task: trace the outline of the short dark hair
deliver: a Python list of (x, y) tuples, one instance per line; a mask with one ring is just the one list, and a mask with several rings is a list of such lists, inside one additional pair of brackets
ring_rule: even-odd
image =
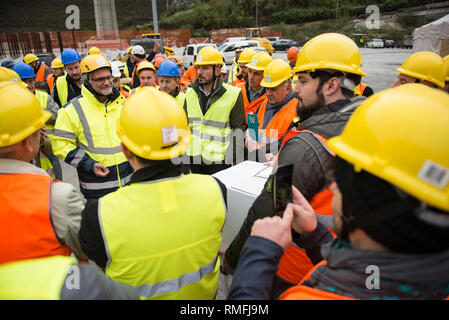
[(170, 164), (170, 159), (162, 160), (152, 160), (140, 157), (133, 153), (133, 154), (141, 165), (146, 166), (155, 166), (160, 165), (158, 166)]
[[(348, 73), (344, 73), (340, 71), (335, 71), (337, 72), (333, 73), (323, 70), (317, 70), (309, 73), (312, 78), (314, 79), (318, 77), (319, 79), (319, 86), (318, 88), (320, 91), (325, 82), (334, 77), (340, 77), (345, 76), (345, 77), (353, 82), (356, 87), (361, 81), (361, 76), (356, 74)], [(341, 88), (342, 94), (347, 98), (351, 98), (354, 96), (354, 92), (345, 88)]]

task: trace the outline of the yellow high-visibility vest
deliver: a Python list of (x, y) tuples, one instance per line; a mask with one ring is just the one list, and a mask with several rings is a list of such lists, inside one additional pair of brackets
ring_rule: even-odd
[(124, 187), (99, 199), (99, 218), (108, 258), (105, 273), (114, 280), (134, 286), (143, 299), (214, 299), (218, 285), (219, 262), (218, 253), (221, 241), (221, 231), (225, 218), (225, 207), (220, 188), (214, 178), (206, 175), (189, 174), (161, 180), (135, 183)]
[(59, 300), (62, 287), (65, 283), (66, 276), (70, 267), (77, 264), (74, 258), (62, 256), (53, 256), (49, 257), (29, 260), (22, 260), (10, 263), (0, 265), (0, 300)]
[(232, 132), (230, 126), (230, 114), (242, 89), (225, 84), (223, 84), (226, 91), (220, 98), (212, 103), (205, 115), (203, 115), (197, 94), (194, 89), (189, 87), (186, 92), (187, 112), (190, 130), (192, 135), (190, 147), (186, 153), (190, 156), (200, 156), (209, 161), (223, 161), (225, 158), (225, 154), (231, 140)]

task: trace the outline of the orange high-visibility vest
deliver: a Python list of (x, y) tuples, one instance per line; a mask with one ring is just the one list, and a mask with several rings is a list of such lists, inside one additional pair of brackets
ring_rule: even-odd
[(245, 111), (245, 121), (247, 118), (248, 113), (252, 112), (253, 113), (257, 113), (257, 111), (259, 107), (262, 102), (266, 97), (266, 93), (251, 102), (249, 102), (247, 95), (246, 83), (244, 82), (238, 84), (235, 86), (241, 88), (244, 103)]
[(189, 83), (193, 83), (198, 77), (198, 75), (197, 70), (195, 66), (190, 66), (186, 71), (183, 76), (182, 78), (185, 82), (185, 80), (189, 81)]
[[(270, 142), (272, 140), (278, 140), (282, 139), (287, 132), (294, 119), (297, 115), (297, 106), (298, 100), (295, 98), (291, 100), (278, 111), (270, 121), (266, 127), (261, 140), (261, 144), (263, 145)], [(257, 113), (258, 120), (259, 126), (259, 131), (262, 130), (266, 108), (268, 103), (268, 99), (265, 99), (261, 104)]]
[(56, 78), (54, 74), (53, 73), (48, 75), (46, 80), (50, 91), (50, 95), (51, 94), (55, 80)]
[(240, 74), (241, 76), (241, 72), (240, 72), (236, 75), (236, 79), (232, 82), (232, 86), (237, 86), (242, 83), (244, 84), (245, 83), (245, 79), (241, 79), (237, 78)]
[(45, 69), (48, 68), (45, 64), (41, 64), (36, 74), (36, 82), (42, 82), (46, 81), (45, 76)]
[[(344, 296), (321, 290), (306, 286), (303, 285), (304, 282), (310, 280), (311, 275), (315, 272), (316, 269), (327, 264), (327, 261), (323, 260), (311, 269), (306, 275), (300, 282), (299, 284), (286, 290), (280, 297), (280, 300), (357, 300), (350, 297)], [(443, 299), (444, 300), (449, 300), (449, 296)]]
[(0, 177), (0, 248), (0, 264), (15, 261), (58, 255), (69, 256), (72, 252), (69, 247), (61, 243), (56, 234), (52, 225), (51, 211), (51, 188), (54, 180), (47, 176), (32, 174), (2, 174)]
[[(284, 253), (280, 260), (278, 272), (277, 271), (278, 276), (293, 283), (297, 283), (314, 267), (311, 261), (307, 256), (305, 250), (304, 250), (293, 245), (290, 245)], [(311, 200), (310, 203), (315, 212), (324, 215), (332, 215), (332, 202), (333, 194), (328, 187), (314, 196)], [(327, 138), (307, 130), (300, 130), (292, 129), (286, 134), (282, 147), (287, 143), (287, 141), (300, 132), (309, 132), (317, 137), (322, 143), (325, 148), (331, 153), (331, 152), (327, 147)]]

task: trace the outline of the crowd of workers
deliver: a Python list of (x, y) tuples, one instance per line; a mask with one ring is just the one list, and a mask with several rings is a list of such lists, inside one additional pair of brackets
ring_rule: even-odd
[[(234, 275), (228, 299), (447, 299), (449, 295), (449, 115), (449, 57), (443, 58), (433, 52), (418, 52), (408, 57), (398, 69), (398, 78), (391, 88), (377, 93), (361, 81), (365, 75), (360, 52), (353, 40), (339, 33), (325, 33), (310, 40), (300, 49), (293, 47), (287, 52), (287, 61), (247, 48), (238, 48), (230, 72), (226, 71), (221, 53), (209, 45), (200, 50), (191, 68), (185, 70), (180, 57), (157, 54), (158, 44), (148, 55), (140, 45), (128, 48), (124, 60), (108, 61), (98, 48), (91, 48), (83, 59), (75, 49), (67, 49), (47, 67), (33, 54), (27, 54), (21, 63), (4, 62), (0, 70), (0, 226), (0, 299), (214, 299), (217, 293), (219, 272)], [(227, 213), (228, 203), (226, 185), (211, 175), (236, 164), (240, 151), (245, 159), (254, 159), (276, 168), (292, 164), (292, 201), (280, 215), (272, 209), (273, 174), (249, 210), (240, 231), (226, 250), (220, 250), (221, 234)], [(80, 191), (64, 181), (60, 160), (77, 169)], [(374, 280), (375, 290), (367, 285), (367, 267), (378, 266), (379, 276)], [(255, 120), (257, 133), (250, 134), (249, 118)]]

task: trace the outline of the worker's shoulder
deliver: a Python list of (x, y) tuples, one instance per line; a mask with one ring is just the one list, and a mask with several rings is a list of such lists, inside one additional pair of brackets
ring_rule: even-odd
[(75, 204), (81, 211), (84, 207), (82, 197), (75, 187), (68, 183), (60, 181), (56, 181), (52, 183), (51, 194), (51, 200), (53, 205), (55, 204), (59, 207), (71, 207)]

